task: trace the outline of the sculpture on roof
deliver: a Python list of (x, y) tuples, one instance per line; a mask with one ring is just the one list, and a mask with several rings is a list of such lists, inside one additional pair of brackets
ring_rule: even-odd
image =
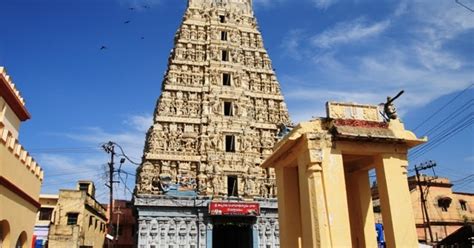
[(396, 96), (392, 98), (393, 97), (388, 96), (387, 99), (386, 103), (383, 104), (384, 107), (383, 112), (384, 110), (383, 114), (382, 114), (386, 121), (394, 120), (398, 119), (397, 109), (396, 108), (393, 103), (393, 102), (401, 96), (404, 92), (402, 89)]

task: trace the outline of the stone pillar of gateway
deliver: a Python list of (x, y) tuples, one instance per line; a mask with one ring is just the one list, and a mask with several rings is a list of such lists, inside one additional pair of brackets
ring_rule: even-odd
[(138, 221), (138, 248), (205, 248), (210, 247), (223, 248), (270, 248), (279, 247), (279, 230), (277, 209), (275, 172), (272, 168), (263, 169), (259, 164), (273, 152), (273, 146), (289, 124), (289, 117), (271, 61), (265, 49), (252, 8), (252, 0), (189, 0), (183, 21), (175, 36), (175, 46), (171, 53), (162, 86), (162, 91), (155, 108), (154, 123), (147, 133), (142, 164), (138, 169), (134, 200)]
[(377, 247), (377, 241), (370, 185), (369, 170), (375, 171), (378, 188), (387, 247), (418, 247), (417, 236), (407, 179), (407, 153), (408, 149), (425, 142), (427, 138), (419, 139), (411, 132), (406, 130), (393, 112), (384, 121), (377, 106), (340, 103), (327, 103), (327, 117), (301, 123), (276, 145), (274, 153), (261, 165), (265, 168), (275, 168), (277, 177), (281, 248), (312, 247)]

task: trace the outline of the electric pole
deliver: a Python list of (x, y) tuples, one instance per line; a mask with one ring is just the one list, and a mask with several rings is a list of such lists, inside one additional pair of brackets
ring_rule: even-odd
[[(125, 153), (122, 147), (118, 144), (114, 142), (110, 141), (102, 145), (102, 147), (106, 153), (110, 154), (110, 161), (108, 162), (109, 174), (109, 180), (107, 187), (109, 187), (109, 219), (107, 235), (106, 237), (108, 241), (108, 248), (114, 247), (115, 242), (118, 238), (119, 227), (117, 224), (116, 235), (112, 235), (113, 233), (113, 216), (114, 212), (113, 203), (113, 183), (120, 183), (120, 181), (114, 181), (114, 173), (117, 172), (119, 173), (119, 179), (120, 177), (120, 173), (124, 171), (120, 170), (122, 166), (127, 160), (136, 165), (140, 164), (131, 160)], [(114, 164), (115, 164), (114, 159), (117, 154), (115, 151), (115, 146), (117, 146), (119, 150), (120, 164), (119, 169), (115, 171)], [(117, 212), (118, 221), (120, 221), (120, 216), (121, 212), (120, 209)], [(127, 188), (126, 184), (125, 188)]]
[[(426, 200), (423, 189), (421, 181), (420, 171), (426, 170), (432, 168), (436, 166), (436, 162), (430, 161), (417, 166), (415, 166), (417, 184), (419, 188), (421, 200), (421, 206), (423, 218), (423, 227), (425, 231), (425, 238), (426, 236), (426, 228), (427, 226), (429, 232), (430, 238), (430, 242), (433, 242), (433, 237), (429, 215), (426, 205)], [(426, 224), (425, 222), (426, 219)]]
[[(114, 174), (114, 158), (116, 154), (115, 151), (115, 145), (113, 142), (109, 141), (109, 142), (101, 146), (109, 155), (110, 153), (110, 161), (108, 162), (109, 170), (109, 184), (105, 186), (109, 187), (109, 219), (108, 232), (112, 237), (113, 235), (111, 233), (113, 229), (113, 224), (112, 220), (113, 216), (113, 185), (116, 181), (113, 180)], [(113, 247), (113, 238), (112, 240), (108, 239), (108, 248)]]

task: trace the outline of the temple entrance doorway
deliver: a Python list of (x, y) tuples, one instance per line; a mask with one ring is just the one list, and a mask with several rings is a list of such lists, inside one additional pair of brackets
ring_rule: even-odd
[(212, 245), (213, 248), (254, 248), (253, 245), (252, 224), (246, 219), (240, 220), (236, 218), (220, 218), (214, 222), (213, 231), (212, 238), (213, 236)]

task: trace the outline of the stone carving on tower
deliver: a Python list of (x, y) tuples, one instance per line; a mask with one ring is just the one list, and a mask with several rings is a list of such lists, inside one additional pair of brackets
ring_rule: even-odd
[(229, 176), (235, 177), (236, 195), (247, 198), (276, 196), (275, 171), (262, 169), (259, 164), (271, 154), (278, 135), (280, 125), (289, 125), (289, 116), (277, 79), (253, 14), (251, 0), (190, 0), (181, 25), (175, 36), (175, 46), (170, 55), (168, 69), (164, 77), (161, 95), (158, 100), (154, 114), (154, 123), (147, 133), (142, 164), (138, 169), (136, 189), (137, 195), (193, 194), (216, 197), (228, 195)]

